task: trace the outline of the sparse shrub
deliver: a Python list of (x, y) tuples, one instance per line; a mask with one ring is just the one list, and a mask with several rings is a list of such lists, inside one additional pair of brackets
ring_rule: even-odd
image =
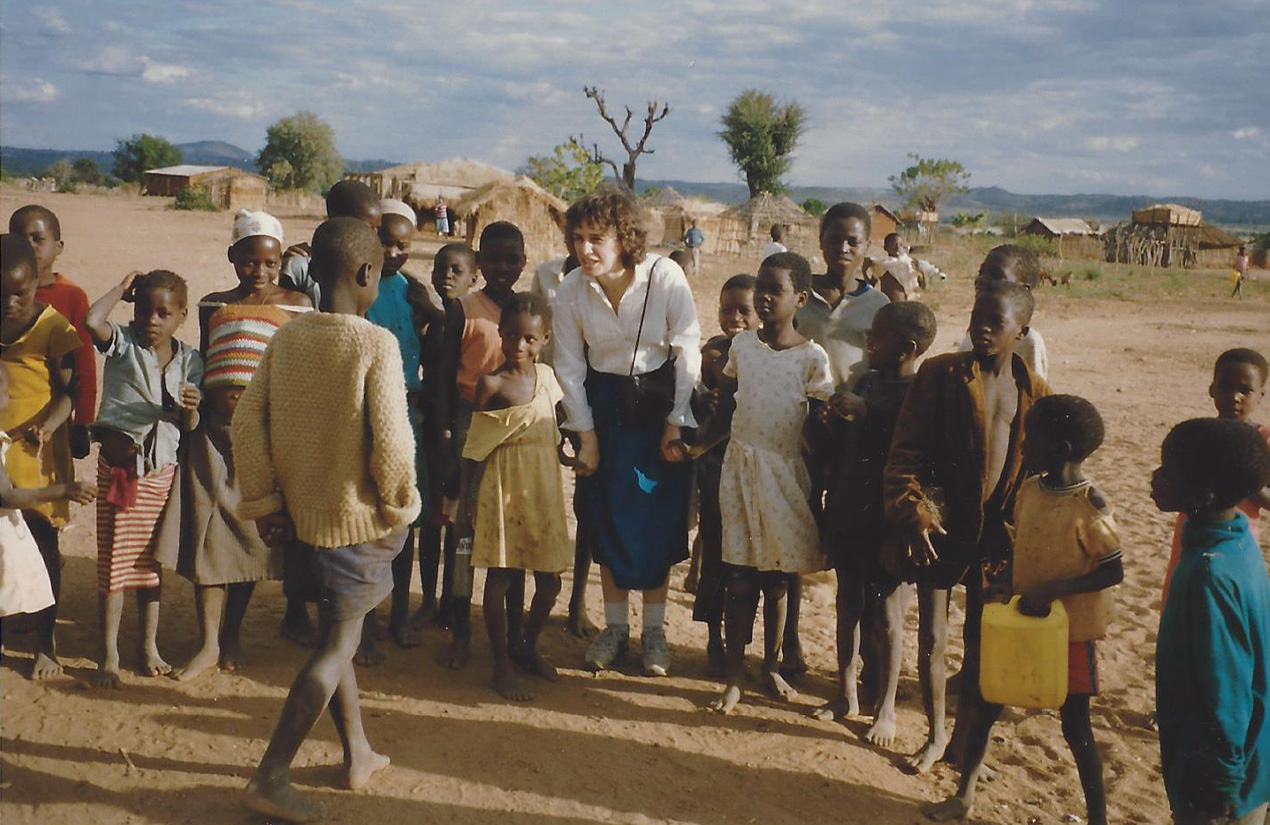
[(1011, 241), (1016, 245), (1030, 250), (1043, 257), (1058, 257), (1058, 247), (1055, 241), (1039, 235), (1020, 233)]
[(1080, 279), (1092, 282), (1100, 281), (1102, 277), (1102, 273), (1101, 270), (1094, 268), (1085, 268), (1079, 272)]
[(801, 207), (806, 213), (814, 217), (820, 217), (827, 210), (827, 206), (823, 201), (816, 198), (808, 198), (802, 202)]
[(178, 192), (171, 207), (173, 209), (187, 211), (219, 211), (219, 206), (213, 202), (207, 189), (201, 186), (192, 186)]

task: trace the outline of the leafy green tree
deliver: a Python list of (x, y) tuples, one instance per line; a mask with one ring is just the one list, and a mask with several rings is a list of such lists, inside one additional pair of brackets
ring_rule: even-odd
[(181, 164), (182, 158), (181, 151), (165, 138), (143, 133), (124, 139), (118, 139), (113, 153), (114, 161), (112, 170), (115, 177), (126, 182), (140, 182), (143, 174), (146, 170)]
[(262, 170), (275, 188), (324, 191), (340, 179), (346, 165), (336, 149), (333, 128), (313, 112), (305, 110), (280, 120), (268, 128), (265, 143), (256, 160), (258, 168)]
[(51, 164), (45, 171), (42, 176), (53, 179), (56, 183), (57, 190), (62, 191), (73, 190), (74, 185), (73, 176), (73, 169), (72, 165), (68, 159), (62, 158)]
[(815, 198), (808, 198), (802, 202), (801, 207), (806, 213), (814, 217), (819, 217), (824, 214), (828, 207), (822, 200)]
[(751, 198), (766, 190), (776, 195), (787, 189), (782, 179), (792, 164), (792, 153), (805, 130), (807, 117), (804, 108), (796, 102), (779, 103), (773, 94), (750, 88), (737, 96), (729, 105), (721, 120), (722, 130), (717, 134), (727, 146), (732, 160), (738, 167), (747, 184)]
[(906, 206), (926, 212), (938, 212), (941, 204), (951, 195), (969, 191), (965, 184), (971, 176), (959, 162), (945, 159), (921, 158), (917, 153), (911, 153), (907, 156), (916, 162), (898, 174), (888, 177), (894, 191), (903, 199)]
[(89, 185), (96, 185), (101, 183), (103, 176), (96, 161), (91, 158), (78, 158), (72, 165), (72, 174), (75, 181)]
[(950, 221), (954, 227), (963, 228), (979, 228), (986, 225), (984, 213), (976, 213), (958, 212)]
[(593, 191), (604, 181), (604, 166), (573, 136), (568, 141), (554, 147), (551, 155), (529, 157), (523, 170), (527, 175), (545, 189), (570, 202)]

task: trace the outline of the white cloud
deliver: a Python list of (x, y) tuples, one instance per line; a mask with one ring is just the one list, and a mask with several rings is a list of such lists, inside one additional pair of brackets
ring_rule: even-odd
[(181, 102), (187, 106), (220, 115), (249, 120), (265, 113), (266, 107), (249, 94), (245, 93), (221, 93), (210, 97), (198, 97), (185, 99)]
[(15, 83), (7, 81), (4, 84), (6, 97), (16, 101), (39, 102), (50, 102), (57, 99), (61, 93), (57, 86), (40, 78), (29, 78)]
[(1257, 138), (1261, 136), (1263, 130), (1259, 127), (1251, 126), (1239, 128), (1231, 132), (1231, 136), (1237, 140), (1248, 140)]
[(143, 55), (141, 59), (144, 67), (141, 76), (144, 81), (154, 83), (171, 83), (188, 76), (192, 73), (189, 68), (174, 64), (167, 64), (154, 61)]
[(71, 33), (71, 29), (61, 11), (55, 8), (43, 8), (35, 10), (35, 15), (41, 22), (41, 32), (50, 35), (63, 35)]
[(1129, 152), (1139, 147), (1140, 143), (1138, 138), (1130, 136), (1094, 136), (1085, 138), (1084, 144), (1087, 149), (1096, 152), (1105, 152), (1109, 151), (1122, 152)]
[(75, 66), (85, 72), (115, 76), (127, 76), (140, 77), (144, 82), (166, 84), (191, 76), (192, 72), (188, 67), (156, 61), (145, 55), (138, 55), (131, 49), (121, 46), (104, 46), (93, 57), (73, 62)]

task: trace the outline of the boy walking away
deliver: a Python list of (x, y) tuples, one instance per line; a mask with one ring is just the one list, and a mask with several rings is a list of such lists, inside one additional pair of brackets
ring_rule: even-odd
[(1021, 449), (1023, 421), (1036, 399), (1048, 394), (1048, 386), (1015, 354), (1015, 346), (1026, 334), (1034, 306), (1032, 292), (1019, 283), (1003, 282), (985, 286), (977, 293), (969, 327), (974, 350), (932, 357), (920, 367), (899, 415), (883, 481), (887, 515), (906, 548), (909, 563), (906, 577), (919, 585), (919, 676), (929, 728), (927, 744), (907, 761), (914, 771), (921, 774), (942, 758), (949, 743), (944, 729), (946, 677), (947, 610), (950, 591), (960, 582), (966, 585), (965, 662), (957, 718), (958, 729), (969, 723), (970, 710), (978, 703), (978, 650), (982, 569), (1006, 558), (1009, 544), (1005, 524), (1023, 476)]
[[(376, 299), (384, 251), (375, 232), (356, 218), (335, 218), (322, 223), (313, 236), (312, 270), (321, 287), (321, 312), (299, 317), (277, 332), (234, 414), (231, 439), (242, 492), (241, 517), (254, 520), (261, 536), (269, 545), (295, 540), (304, 548), (313, 575), (319, 582), (322, 641), (293, 684), (268, 747), (247, 788), (247, 805), (262, 814), (292, 822), (310, 822), (320, 811), (290, 785), (289, 768), (302, 742), (328, 705), (342, 743), (348, 787), (358, 789), (390, 761), (372, 750), (362, 726), (353, 661), (365, 617), (392, 589), (391, 566), (420, 510), (413, 451), (401, 447), (412, 443), (399, 350), (394, 335), (362, 318)], [(312, 381), (312, 364), (323, 363), (322, 381)]]
[(694, 277), (699, 274), (700, 260), (700, 252), (704, 242), (704, 234), (697, 224), (696, 219), (691, 219), (690, 227), (685, 233), (684, 238), (684, 242), (691, 255), (692, 267)]
[[(1019, 610), (1026, 615), (1046, 616), (1053, 600), (1060, 599), (1069, 618), (1068, 696), (1060, 711), (1063, 733), (1075, 760), (1086, 800), (1087, 820), (1091, 825), (1107, 823), (1101, 759), (1093, 738), (1089, 712), (1090, 697), (1098, 693), (1095, 644), (1105, 633), (1112, 606), (1111, 589), (1123, 579), (1120, 543), (1108, 503), (1083, 473), (1083, 463), (1102, 443), (1105, 428), (1095, 407), (1086, 400), (1068, 394), (1039, 398), (1026, 417), (1023, 450), (1026, 465), (1043, 473), (1023, 481), (1014, 506), (1016, 533), (1012, 561), (1012, 582), (1000, 595), (1020, 595)], [(966, 818), (971, 812), (992, 726), (1000, 716), (1003, 706), (984, 702), (974, 708), (958, 791), (954, 797), (923, 809), (927, 816), (938, 821)]]
[(1219, 419), (1196, 419), (1177, 424), (1162, 443), (1162, 464), (1151, 477), (1152, 498), (1161, 511), (1186, 513), (1181, 553), (1161, 619), (1156, 655), (1157, 710), (1163, 779), (1176, 825), (1219, 823), (1259, 825), (1267, 821), (1270, 786), (1270, 590), (1259, 549), (1237, 504), (1270, 483), (1270, 448), (1256, 430), (1242, 422)]
[(784, 236), (784, 227), (780, 224), (773, 224), (770, 229), (770, 241), (763, 247), (761, 260), (765, 260), (772, 255), (788, 251), (783, 242)]
[(1249, 257), (1246, 251), (1246, 247), (1241, 245), (1235, 258), (1233, 263), (1234, 273), (1234, 288), (1230, 297), (1239, 297), (1242, 301), (1243, 295), (1242, 290), (1243, 284), (1247, 277), (1247, 272), (1249, 265)]

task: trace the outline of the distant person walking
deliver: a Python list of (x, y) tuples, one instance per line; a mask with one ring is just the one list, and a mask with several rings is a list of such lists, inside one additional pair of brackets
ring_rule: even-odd
[(699, 274), (700, 262), (700, 251), (705, 239), (704, 233), (697, 225), (696, 219), (691, 219), (689, 229), (685, 232), (684, 241), (691, 255), (693, 273), (694, 277)]
[(772, 255), (787, 252), (787, 247), (783, 244), (784, 228), (781, 224), (773, 224), (770, 229), (770, 234), (771, 240), (763, 247), (761, 258), (765, 260)]
[(434, 208), (435, 221), (437, 234), (440, 236), (446, 236), (451, 235), (448, 208), (443, 196), (438, 196)]
[(1241, 301), (1243, 297), (1242, 290), (1243, 283), (1247, 276), (1247, 272), (1249, 265), (1249, 257), (1246, 250), (1246, 247), (1241, 245), (1234, 259), (1233, 267), (1234, 273), (1234, 287), (1230, 297), (1239, 297)]

